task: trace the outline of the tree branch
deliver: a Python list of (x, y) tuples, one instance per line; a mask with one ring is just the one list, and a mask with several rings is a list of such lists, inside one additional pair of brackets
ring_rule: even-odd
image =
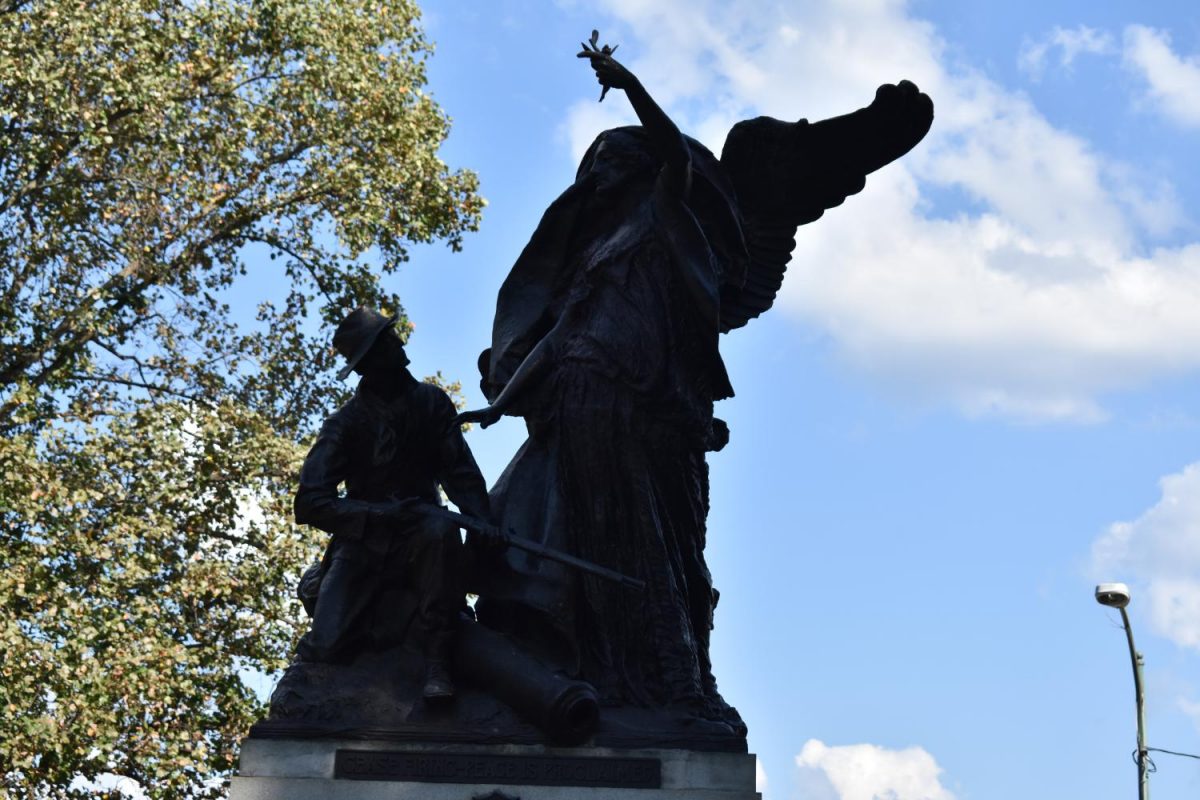
[(93, 375), (85, 373), (71, 373), (67, 377), (76, 380), (85, 382), (104, 383), (122, 385), (132, 388), (144, 389), (151, 392), (159, 392), (181, 398), (198, 404), (207, 405), (208, 401), (204, 398), (193, 395), (156, 383), (135, 380), (112, 373)]
[(201, 536), (206, 536), (230, 542), (236, 544), (249, 546), (261, 551), (265, 550), (265, 543), (256, 537), (239, 537), (229, 533), (211, 531), (207, 531)]
[(313, 280), (314, 284), (332, 306), (337, 304), (331, 290), (317, 271), (316, 266), (308, 259), (300, 255), (292, 248), (288, 246), (278, 237), (268, 234), (253, 234), (246, 236), (247, 240), (265, 244), (288, 255), (304, 267)]

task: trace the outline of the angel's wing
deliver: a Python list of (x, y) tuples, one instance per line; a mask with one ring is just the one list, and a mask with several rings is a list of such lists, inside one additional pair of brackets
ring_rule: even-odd
[(816, 220), (826, 211), (864, 188), (865, 176), (907, 153), (923, 138), (933, 122), (933, 102), (908, 81), (880, 86), (871, 105), (852, 113), (810, 124), (805, 120), (790, 124), (764, 116), (739, 123), (729, 132), (720, 161), (732, 181), (741, 209), (750, 259), (744, 286), (725, 285), (721, 298), (721, 327), (723, 332), (742, 326), (772, 306), (795, 245), (794, 237), (797, 227)]

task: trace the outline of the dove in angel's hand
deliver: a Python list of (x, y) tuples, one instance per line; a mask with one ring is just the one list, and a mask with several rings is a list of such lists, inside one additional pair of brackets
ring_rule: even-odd
[(598, 30), (593, 29), (591, 36), (588, 42), (581, 43), (582, 50), (576, 57), (590, 59), (592, 67), (596, 72), (597, 77), (603, 88), (599, 100), (603, 101), (609, 89), (614, 87), (624, 89), (628, 88), (635, 79), (632, 74), (611, 57), (619, 46), (598, 45), (599, 35)]

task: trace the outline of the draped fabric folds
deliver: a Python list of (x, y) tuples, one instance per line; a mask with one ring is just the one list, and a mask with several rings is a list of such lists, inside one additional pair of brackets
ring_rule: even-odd
[(715, 158), (699, 144), (691, 141), (693, 179), (687, 196), (673, 195), (660, 178), (661, 166), (641, 128), (626, 128), (602, 133), (584, 158), (575, 183), (551, 206), (500, 292), (491, 351), (481, 360), (486, 391), (494, 398), (533, 348), (547, 336), (555, 337), (553, 365), (511, 410), (526, 418), (530, 435), (492, 491), (493, 512), (505, 528), (646, 581), (644, 593), (567, 570), (511, 550), (489, 571), (478, 606), (481, 620), (531, 639), (543, 652), (556, 654), (564, 668), (596, 686), (605, 704), (686, 708), (714, 720), (734, 714), (717, 696), (707, 653), (715, 595), (703, 555), (708, 498), (705, 452), (712, 439), (713, 401), (733, 395), (718, 349), (720, 286), (744, 269), (745, 252), (732, 193)]

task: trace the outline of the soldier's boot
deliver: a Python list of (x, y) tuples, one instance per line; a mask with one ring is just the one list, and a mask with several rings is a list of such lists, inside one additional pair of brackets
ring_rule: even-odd
[(456, 691), (449, 667), (453, 633), (448, 630), (441, 630), (431, 636), (427, 650), (425, 679), (423, 695), (426, 700), (441, 701), (452, 699)]
[(452, 699), (456, 690), (447, 665), (443, 660), (431, 660), (427, 663), (423, 693), (424, 699), (432, 701), (442, 701)]

